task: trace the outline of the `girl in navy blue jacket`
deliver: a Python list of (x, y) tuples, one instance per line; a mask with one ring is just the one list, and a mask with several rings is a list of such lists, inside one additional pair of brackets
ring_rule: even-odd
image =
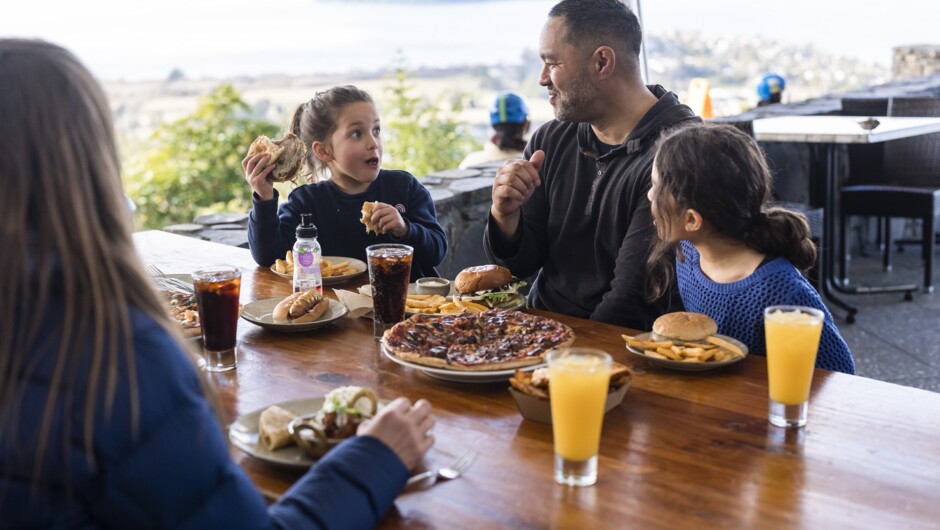
[(213, 393), (182, 345), (182, 336), (147, 277), (135, 251), (120, 176), (109, 106), (99, 85), (74, 56), (62, 48), (39, 41), (0, 39), (0, 187), (0, 362), (0, 528), (371, 528), (383, 516), (434, 439), (427, 434), (433, 423), (427, 401), (396, 400), (298, 480), (278, 502), (270, 506), (230, 455), (228, 445), (212, 406)]
[[(340, 86), (320, 93), (296, 109), (290, 129), (306, 146), (306, 174), (312, 181), (328, 175), (328, 179), (301, 186), (292, 191), (278, 213), (278, 195), (269, 176), (275, 167), (267, 153), (246, 157), (242, 162), (248, 183), (253, 191), (253, 208), (249, 220), (249, 244), (253, 257), (260, 265), (269, 266), (293, 247), (301, 213), (311, 213), (323, 254), (356, 258), (366, 261), (366, 246), (381, 243), (404, 243), (414, 248), (411, 279), (439, 275), (434, 268), (443, 261), (447, 248), (446, 236), (436, 217), (434, 205), (428, 190), (407, 172), (381, 169), (383, 148), (379, 115), (371, 96), (366, 92), (353, 86)], [(376, 202), (370, 218), (378, 233), (369, 233), (360, 221), (364, 202)]]

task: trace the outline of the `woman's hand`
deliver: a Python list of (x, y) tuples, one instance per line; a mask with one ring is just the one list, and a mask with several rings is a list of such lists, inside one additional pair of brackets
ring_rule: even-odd
[(241, 163), (245, 173), (245, 177), (251, 188), (257, 194), (261, 200), (270, 200), (274, 198), (274, 191), (273, 182), (268, 180), (268, 176), (276, 166), (268, 163), (271, 157), (266, 153), (262, 153), (249, 157), (245, 157)]
[(413, 404), (405, 398), (398, 398), (381, 409), (375, 417), (361, 424), (356, 434), (363, 436), (373, 436), (387, 445), (399, 458), (409, 471), (417, 467), (434, 442), (434, 437), (430, 432), (435, 422), (431, 414), (431, 404), (422, 398)]
[(373, 209), (371, 220), (373, 224), (379, 231), (379, 233), (392, 233), (395, 237), (400, 238), (404, 237), (407, 232), (407, 224), (396, 208), (386, 203), (378, 202)]

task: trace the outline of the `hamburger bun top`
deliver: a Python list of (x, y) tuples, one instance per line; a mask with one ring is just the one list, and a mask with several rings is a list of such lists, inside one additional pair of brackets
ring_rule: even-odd
[(508, 268), (492, 264), (466, 268), (457, 275), (454, 281), (455, 288), (459, 293), (466, 294), (484, 290), (493, 289), (510, 283), (512, 279), (512, 275)]
[(661, 340), (700, 341), (711, 335), (717, 334), (717, 325), (713, 319), (703, 314), (688, 312), (674, 312), (661, 316), (654, 322), (652, 330), (652, 340)]

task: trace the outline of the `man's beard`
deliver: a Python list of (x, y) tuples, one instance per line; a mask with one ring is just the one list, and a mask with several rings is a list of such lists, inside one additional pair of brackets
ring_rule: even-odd
[(573, 80), (569, 88), (563, 92), (559, 92), (558, 102), (554, 108), (554, 112), (556, 119), (563, 121), (569, 121), (573, 122), (588, 121), (588, 109), (592, 101), (596, 99), (599, 95), (599, 90), (590, 81), (587, 73), (583, 73)]

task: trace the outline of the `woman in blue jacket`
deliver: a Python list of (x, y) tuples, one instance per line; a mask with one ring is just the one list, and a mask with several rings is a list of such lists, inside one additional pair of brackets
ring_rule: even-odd
[[(213, 395), (180, 342), (181, 337), (143, 271), (134, 247), (123, 195), (108, 103), (99, 85), (70, 52), (42, 41), (0, 39), (0, 187), (0, 385), (0, 526), (15, 528), (362, 528), (374, 526), (391, 505), (409, 475), (432, 444), (430, 406), (426, 401), (396, 400), (348, 441), (311, 468), (277, 503), (269, 507), (243, 471), (232, 461), (212, 403)], [(356, 465), (367, 458), (370, 466)]]

